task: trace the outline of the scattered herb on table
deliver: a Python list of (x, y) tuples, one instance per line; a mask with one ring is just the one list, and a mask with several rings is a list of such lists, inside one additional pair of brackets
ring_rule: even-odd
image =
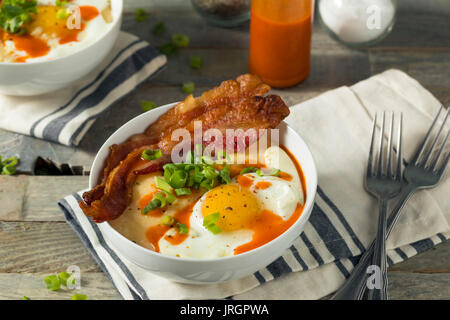
[(81, 294), (75, 294), (72, 296), (72, 300), (88, 300), (88, 299), (87, 295)]
[(47, 287), (47, 289), (54, 291), (56, 291), (60, 289), (61, 287), (61, 282), (59, 278), (55, 275), (50, 275), (46, 277), (45, 276), (44, 281)]
[(141, 22), (145, 21), (147, 18), (147, 13), (144, 9), (140, 8), (139, 7), (136, 11), (135, 16), (136, 21)]
[(203, 57), (198, 55), (191, 55), (190, 58), (190, 67), (193, 69), (200, 69), (202, 67), (203, 63)]
[(152, 33), (155, 35), (159, 35), (162, 34), (165, 30), (165, 24), (162, 22), (158, 22), (155, 24), (154, 25), (152, 29)]
[(22, 300), (30, 300), (30, 298), (26, 296), (24, 296), (23, 295)]
[(195, 86), (194, 82), (191, 81), (183, 83), (182, 89), (181, 89), (183, 93), (189, 94), (194, 92), (195, 88)]
[(186, 47), (189, 45), (190, 41), (189, 37), (185, 35), (181, 34), (173, 34), (171, 38), (172, 38), (172, 42), (176, 47), (181, 48)]
[(163, 44), (159, 49), (160, 52), (168, 56), (172, 54), (176, 51), (176, 47), (175, 46), (172, 42), (168, 42), (168, 43)]
[(20, 160), (16, 157), (9, 157), (2, 161), (2, 157), (0, 155), (0, 169), (1, 175), (14, 175), (16, 172), (16, 167), (19, 161)]
[(143, 112), (146, 112), (153, 109), (157, 107), (157, 105), (156, 103), (152, 101), (142, 100), (141, 103), (141, 107)]

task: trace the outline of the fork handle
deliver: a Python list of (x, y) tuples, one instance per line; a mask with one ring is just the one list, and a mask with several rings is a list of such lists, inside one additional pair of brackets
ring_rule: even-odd
[[(379, 270), (375, 269), (373, 274), (375, 278), (374, 288), (370, 288), (368, 295), (368, 300), (387, 300), (387, 273), (386, 240), (386, 227), (387, 221), (386, 217), (387, 205), (387, 199), (379, 199), (379, 209), (378, 226), (377, 235), (375, 240), (374, 251), (372, 258), (372, 267), (378, 267)], [(369, 281), (367, 281), (367, 285), (369, 285)]]
[[(373, 241), (366, 251), (362, 255), (357, 265), (354, 269), (350, 276), (344, 284), (335, 294), (331, 299), (336, 300), (360, 300), (362, 299), (366, 288), (367, 268), (370, 264), (374, 249), (375, 241)], [(405, 189), (402, 193), (402, 195), (389, 217), (387, 223), (386, 237), (388, 237), (393, 229), (400, 215), (401, 210), (412, 195), (417, 190), (417, 186), (411, 184), (407, 184)]]

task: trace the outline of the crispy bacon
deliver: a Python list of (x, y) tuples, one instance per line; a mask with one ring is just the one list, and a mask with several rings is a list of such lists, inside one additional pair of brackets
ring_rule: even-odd
[[(274, 95), (264, 96), (271, 88), (263, 83), (258, 77), (246, 74), (239, 77), (235, 80), (224, 81), (220, 86), (204, 93), (196, 99), (191, 95), (171, 109), (146, 129), (144, 133), (132, 136), (122, 144), (111, 146), (109, 155), (105, 163), (103, 174), (95, 188), (83, 194), (84, 201), (80, 201), (80, 206), (86, 215), (92, 217), (95, 222), (101, 222), (114, 219), (121, 215), (131, 200), (132, 188), (137, 175), (150, 173), (160, 170), (164, 164), (170, 162), (172, 149), (180, 142), (172, 140), (172, 132), (177, 129), (186, 129), (193, 136), (195, 121), (201, 121), (203, 132), (212, 128), (218, 129), (226, 139), (226, 129), (254, 129), (258, 134), (251, 136), (245, 136), (245, 146), (257, 140), (262, 129), (274, 128), (289, 114), (289, 110), (279, 96)], [(161, 158), (151, 161), (145, 161), (141, 159), (142, 152), (148, 149), (161, 149), (163, 154)], [(192, 146), (194, 141), (188, 141)]]

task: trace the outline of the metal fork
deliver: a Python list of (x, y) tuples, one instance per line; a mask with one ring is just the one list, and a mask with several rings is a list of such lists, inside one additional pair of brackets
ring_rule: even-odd
[(364, 185), (366, 190), (374, 196), (378, 198), (379, 204), (378, 230), (377, 232), (372, 260), (372, 265), (380, 267), (380, 287), (371, 289), (368, 296), (370, 300), (387, 300), (387, 278), (386, 245), (386, 214), (388, 201), (400, 194), (402, 187), (401, 143), (402, 133), (402, 116), (401, 114), (398, 126), (397, 150), (395, 163), (392, 163), (393, 137), (394, 127), (394, 114), (392, 112), (390, 128), (388, 136), (388, 144), (387, 148), (383, 148), (386, 122), (386, 112), (383, 112), (382, 126), (380, 132), (378, 155), (378, 159), (373, 160), (375, 148), (374, 142), (376, 133), (377, 115), (375, 114), (373, 124), (371, 145), (370, 150)]
[[(444, 152), (450, 133), (450, 128), (442, 140), (442, 131), (449, 116), (450, 108), (447, 110), (441, 125), (433, 138), (432, 132), (437, 126), (438, 120), (443, 110), (442, 106), (437, 115), (433, 121), (425, 137), (411, 161), (406, 167), (404, 171), (404, 177), (408, 183), (404, 189), (400, 198), (393, 209), (387, 221), (386, 237), (390, 237), (389, 236), (399, 218), (401, 210), (409, 199), (417, 190), (434, 187), (440, 180), (450, 159), (450, 152), (443, 157)], [(331, 299), (338, 300), (351, 300), (362, 299), (366, 288), (367, 268), (371, 263), (371, 258), (374, 251), (374, 241), (363, 255), (347, 281), (335, 294)], [(431, 147), (426, 147), (431, 140)], [(441, 146), (438, 146), (439, 139)]]

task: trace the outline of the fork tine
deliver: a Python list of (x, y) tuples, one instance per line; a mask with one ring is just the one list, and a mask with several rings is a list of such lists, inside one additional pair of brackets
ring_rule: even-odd
[(450, 153), (449, 151), (441, 166), (437, 173), (440, 177), (442, 175), (445, 170), (446, 167), (449, 162), (450, 158)]
[(427, 163), (429, 159), (432, 154), (434, 148), (445, 125), (447, 118), (448, 118), (450, 109), (448, 109), (446, 113), (445, 117), (437, 133), (434, 138), (430, 148), (429, 149), (428, 153), (425, 155), (421, 163), (422, 163), (424, 167)]
[(372, 176), (372, 171), (373, 165), (372, 167), (373, 157), (373, 153), (375, 136), (377, 119), (377, 113), (375, 113), (373, 121), (372, 130), (372, 134), (370, 148), (368, 160), (367, 169), (367, 174), (368, 176)]
[(399, 127), (398, 130), (397, 149), (397, 165), (396, 176), (399, 181), (402, 179), (402, 137), (403, 117), (403, 113), (400, 113)]
[(386, 112), (384, 111), (383, 110), (382, 128), (380, 133), (379, 148), (377, 170), (377, 175), (380, 176), (382, 175), (383, 167), (383, 144), (384, 140), (385, 122), (385, 116)]
[(390, 132), (388, 138), (388, 144), (387, 151), (388, 149), (387, 162), (387, 166), (386, 173), (388, 177), (392, 177), (391, 163), (392, 153), (392, 141), (394, 122), (394, 113), (393, 111), (391, 117)]
[(425, 147), (427, 141), (429, 137), (431, 132), (435, 125), (440, 114), (443, 109), (443, 106), (441, 106), (441, 107), (438, 112), (438, 113), (432, 123), (427, 133), (418, 150), (414, 156), (411, 161), (412, 164), (417, 164), (417, 162)]
[[(439, 158), (443, 152), (443, 149), (444, 151), (448, 139), (450, 135), (450, 129), (449, 129), (446, 136), (443, 141), (441, 146), (435, 158), (430, 166), (431, 170), (434, 170)], [(441, 167), (438, 171), (441, 171), (442, 168), (443, 167), (445, 167), (445, 161), (448, 161), (448, 159), (444, 161), (442, 166)]]

